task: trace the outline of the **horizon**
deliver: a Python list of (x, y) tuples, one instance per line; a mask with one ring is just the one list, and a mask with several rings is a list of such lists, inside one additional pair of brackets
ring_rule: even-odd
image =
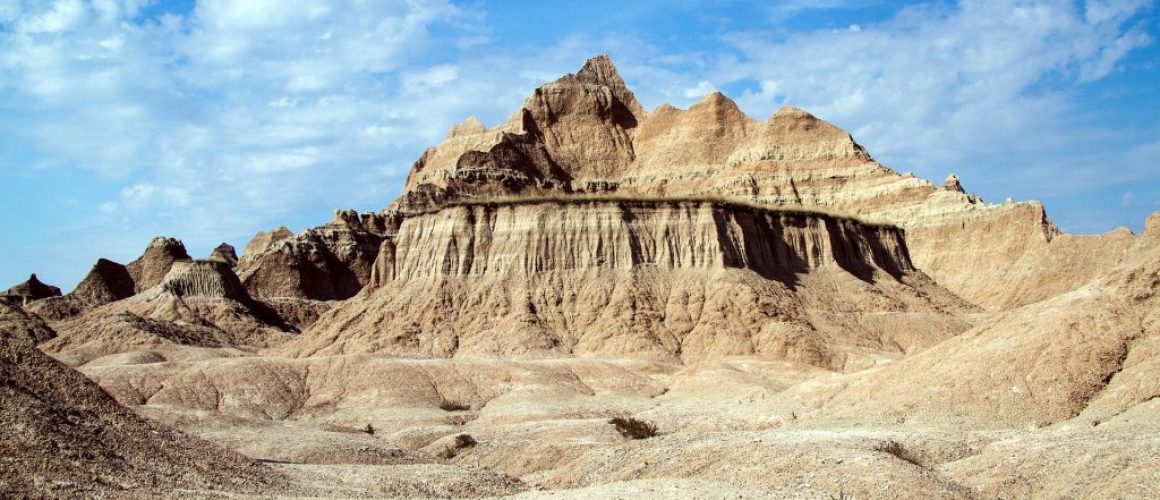
[(128, 264), (158, 235), (179, 238), (198, 259), (224, 240), (241, 251), (255, 233), (284, 225), (296, 232), (328, 222), (334, 210), (379, 211), (398, 196), (412, 162), (470, 115), (492, 128), (521, 106), (532, 89), (578, 69), (593, 55), (608, 54), (646, 111), (666, 103), (684, 109), (719, 90), (755, 120), (765, 120), (783, 105), (798, 107), (846, 130), (881, 164), (938, 184), (951, 172), (987, 201), (1043, 201), (1049, 217), (1067, 233), (1096, 234), (1127, 226), (1138, 233), (1147, 215), (1160, 209), (1160, 128), (1155, 119), (1159, 110), (1155, 2), (1039, 2), (1018, 7), (1003, 1), (885, 3), (836, 1), (814, 8), (795, 1), (768, 5), (646, 2), (613, 9), (609, 1), (561, 15), (558, 5), (519, 6), (503, 2), (462, 3), (439, 1), (361, 5), (315, 2), (293, 9), (284, 2), (158, 1), (89, 2), (62, 0), (34, 7), (25, 2), (0, 0), (0, 128), (2, 191), (8, 202), (0, 289), (18, 284), (33, 274), (68, 293), (100, 257)]

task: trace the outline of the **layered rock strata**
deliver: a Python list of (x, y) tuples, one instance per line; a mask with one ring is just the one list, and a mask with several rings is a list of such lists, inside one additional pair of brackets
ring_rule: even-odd
[(359, 214), (353, 211), (338, 211), (331, 222), (321, 227), (309, 229), (295, 236), (283, 227), (267, 233), (261, 233), (248, 245), (237, 266), (237, 273), (248, 292), (255, 297), (268, 298), (294, 298), (316, 300), (339, 300), (351, 297), (364, 287), (370, 278), (370, 272), (382, 241), (394, 233), (398, 223), (398, 216), (371, 213)]
[[(665, 104), (646, 115), (606, 55), (589, 60), (577, 75), (569, 75), (538, 88), (509, 121), (490, 130), (474, 118), (454, 127), (444, 142), (426, 151), (413, 167), (402, 195), (388, 211), (422, 212), (454, 201), (599, 192), (652, 197), (719, 197), (749, 201), (771, 207), (812, 208), (860, 216), (906, 228), (915, 264), (962, 297), (991, 309), (1005, 309), (1033, 302), (1073, 289), (1107, 269), (1083, 264), (1077, 269), (1071, 254), (1086, 252), (1087, 242), (1052, 243), (1060, 234), (1037, 202), (990, 204), (965, 191), (959, 178), (952, 173), (940, 187), (909, 174), (901, 175), (880, 164), (845, 131), (802, 110), (785, 106), (763, 122), (748, 117), (728, 98), (716, 91), (685, 111)], [(990, 262), (1019, 262), (1022, 270), (1017, 284), (1003, 266), (965, 267), (959, 259), (964, 252)], [(1055, 280), (1068, 272), (1079, 273), (1076, 279)]]
[(458, 206), (405, 219), (396, 237), (383, 243), (370, 286), (364, 293), (327, 313), (303, 335), (280, 349), (291, 355), (378, 352), (435, 356), (589, 354), (638, 356), (690, 360), (738, 354), (758, 354), (791, 359), (835, 369), (852, 368), (881, 353), (897, 355), (929, 345), (968, 326), (950, 314), (973, 308), (934, 284), (911, 265), (900, 230), (817, 213), (772, 211), (722, 202), (671, 201), (529, 200), (511, 203)]

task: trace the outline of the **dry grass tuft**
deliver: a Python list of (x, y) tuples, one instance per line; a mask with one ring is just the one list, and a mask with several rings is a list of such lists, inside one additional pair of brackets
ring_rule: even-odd
[(586, 193), (572, 194), (560, 192), (552, 194), (540, 194), (529, 196), (484, 196), (454, 200), (432, 209), (409, 212), (405, 216), (415, 216), (436, 213), (446, 208), (483, 206), (492, 207), (527, 205), (552, 203), (566, 205), (592, 203), (614, 203), (648, 205), (675, 204), (699, 204), (706, 203), (723, 208), (752, 211), (774, 214), (797, 215), (851, 220), (870, 227), (895, 227), (887, 223), (819, 207), (809, 207), (798, 205), (770, 205), (743, 198), (716, 196), (661, 196), (637, 194), (609, 193)]
[(440, 403), (440, 408), (445, 411), (450, 412), (463, 411), (470, 410), (472, 406), (460, 402), (449, 400), (445, 400)]
[(473, 447), (477, 445), (478, 443), (473, 437), (465, 433), (456, 436), (453, 444), (447, 445), (438, 453), (438, 457), (449, 460), (457, 456), (462, 449)]
[(658, 429), (656, 424), (631, 417), (623, 417), (617, 416), (609, 420), (609, 423), (615, 426), (617, 430), (622, 436), (633, 439), (645, 439), (655, 437), (658, 433)]
[(874, 449), (874, 451), (888, 454), (918, 467), (925, 467), (914, 457), (915, 456), (900, 443), (891, 439), (877, 444)]

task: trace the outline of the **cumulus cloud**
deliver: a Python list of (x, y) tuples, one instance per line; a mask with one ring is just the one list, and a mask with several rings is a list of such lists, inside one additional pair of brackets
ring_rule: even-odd
[[(1153, 41), (1136, 19), (1152, 3), (1138, 0), (1034, 1), (965, 0), (955, 5), (933, 3), (901, 9), (886, 21), (789, 32), (777, 20), (826, 9), (850, 9), (864, 4), (842, 0), (784, 2), (770, 9), (771, 28), (716, 36), (719, 51), (649, 39), (647, 25), (638, 31), (552, 33), (537, 41), (515, 43), (487, 27), (488, 14), (444, 0), (251, 0), (196, 0), (189, 9), (164, 12), (166, 5), (147, 0), (0, 0), (0, 150), (0, 171), (84, 171), (101, 180), (103, 198), (89, 201), (93, 216), (84, 223), (132, 253), (152, 235), (168, 233), (207, 248), (224, 238), (240, 244), (256, 230), (281, 223), (299, 227), (323, 222), (327, 208), (378, 209), (394, 198), (410, 165), (424, 148), (442, 138), (450, 124), (476, 114), (491, 126), (505, 119), (535, 86), (576, 69), (587, 56), (610, 52), (643, 104), (688, 106), (713, 89), (731, 89), (744, 110), (761, 119), (786, 102), (801, 106), (846, 128), (894, 166), (938, 178), (954, 167), (971, 187), (988, 180), (972, 176), (964, 164), (1002, 168), (1022, 155), (1048, 159), (1010, 174), (1012, 179), (1047, 189), (1072, 190), (1077, 182), (1105, 183), (1145, 176), (1156, 146), (1124, 145), (1120, 162), (1140, 165), (1103, 175), (1086, 166), (1094, 159), (1074, 152), (1108, 136), (1076, 125), (1070, 96), (1052, 82), (1094, 82), (1113, 74), (1132, 51)], [(1068, 176), (1053, 175), (1052, 168), (1075, 168)], [(95, 256), (76, 264), (81, 273)]]
[(850, 129), (879, 156), (904, 164), (898, 166), (934, 178), (964, 163), (992, 162), (1000, 151), (1010, 161), (1017, 155), (1052, 157), (1078, 143), (1098, 140), (1071, 116), (1073, 96), (1059, 89), (1058, 81), (1079, 83), (1105, 78), (1130, 51), (1152, 42), (1144, 29), (1132, 21), (1148, 4), (1140, 1), (1045, 1), (965, 0), (955, 5), (923, 4), (903, 9), (889, 20), (849, 30), (818, 30), (775, 36), (757, 32), (734, 34), (728, 38), (744, 57), (722, 63), (718, 73), (730, 81), (750, 80), (758, 83), (738, 98), (746, 111), (767, 113), (786, 103), (798, 105)]

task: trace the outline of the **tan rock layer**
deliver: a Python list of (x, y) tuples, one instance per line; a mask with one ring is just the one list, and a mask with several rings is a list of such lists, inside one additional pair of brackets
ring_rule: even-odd
[(693, 360), (737, 354), (758, 354), (780, 357), (840, 370), (873, 364), (872, 359), (921, 349), (969, 326), (950, 314), (974, 310), (912, 269), (900, 230), (820, 214), (784, 213), (714, 202), (587, 201), (461, 206), (405, 219), (396, 238), (383, 243), (371, 288), (332, 310), (279, 351), (294, 356), (367, 352), (429, 356), (594, 354)]
[(746, 268), (768, 277), (790, 280), (792, 275), (831, 264), (868, 279), (877, 271), (894, 277), (913, 270), (900, 229), (887, 226), (868, 226), (856, 221), (819, 214), (770, 211), (719, 202), (605, 202), (592, 200), (459, 206), (407, 219), (376, 263), (373, 284), (378, 288), (393, 280), (408, 280), (426, 277), (497, 273), (531, 274), (560, 270), (589, 269), (629, 269), (652, 265), (664, 269), (691, 268)]

